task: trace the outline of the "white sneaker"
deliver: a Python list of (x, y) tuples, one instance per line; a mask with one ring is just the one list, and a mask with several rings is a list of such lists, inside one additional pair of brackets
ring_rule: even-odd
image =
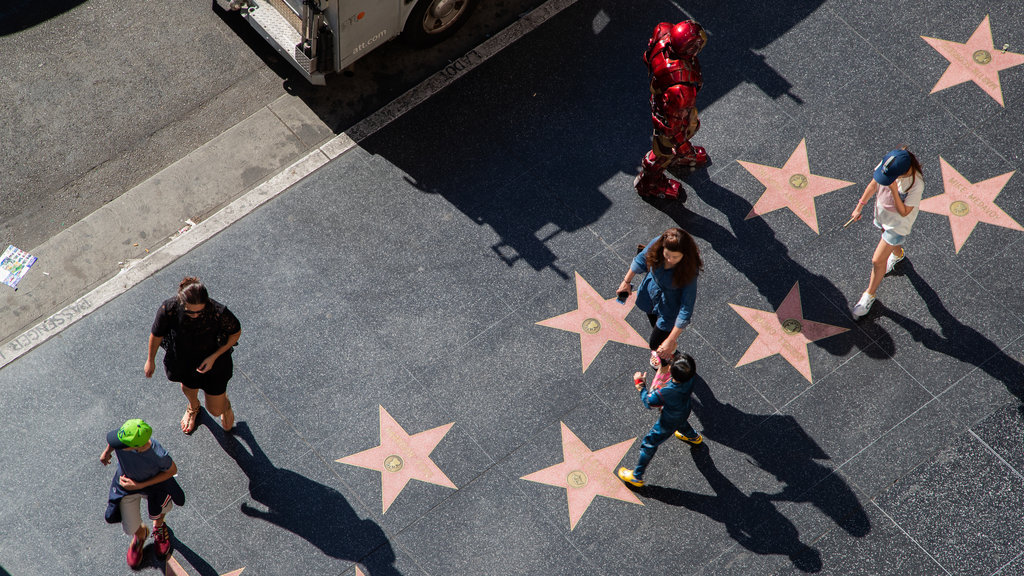
[(852, 311), (852, 315), (854, 319), (858, 319), (864, 316), (868, 313), (876, 298), (866, 293), (863, 293), (860, 299), (854, 307)]
[(903, 255), (899, 257), (895, 257), (895, 253), (891, 253), (887, 260), (886, 270), (885, 273), (887, 274), (891, 272), (894, 268), (894, 266), (905, 258), (906, 254), (905, 249)]

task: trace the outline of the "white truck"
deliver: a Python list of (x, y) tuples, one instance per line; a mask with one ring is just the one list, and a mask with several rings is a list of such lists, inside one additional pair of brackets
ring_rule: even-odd
[(314, 85), (325, 85), (325, 75), (341, 71), (374, 48), (400, 35), (414, 45), (423, 46), (434, 44), (453, 34), (467, 19), (477, 0), (214, 0), (219, 7), (227, 11), (237, 11), (267, 41)]

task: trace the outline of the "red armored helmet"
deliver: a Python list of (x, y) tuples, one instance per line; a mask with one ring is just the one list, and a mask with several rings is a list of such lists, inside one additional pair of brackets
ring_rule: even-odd
[(707, 42), (707, 37), (706, 33), (700, 24), (693, 20), (688, 20), (679, 23), (671, 27), (669, 34), (672, 48), (678, 57), (694, 57), (701, 51)]

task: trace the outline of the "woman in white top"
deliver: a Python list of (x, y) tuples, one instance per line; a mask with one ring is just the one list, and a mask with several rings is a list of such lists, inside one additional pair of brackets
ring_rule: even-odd
[(874, 212), (874, 225), (883, 231), (872, 258), (872, 268), (868, 288), (854, 307), (852, 313), (855, 320), (867, 314), (875, 300), (875, 294), (885, 274), (891, 271), (905, 256), (904, 244), (906, 236), (910, 233), (919, 211), (918, 207), (923, 197), (924, 186), (921, 165), (913, 154), (904, 147), (889, 152), (875, 168), (872, 181), (868, 184), (851, 216), (853, 220), (859, 220), (864, 207), (873, 195), (877, 194)]

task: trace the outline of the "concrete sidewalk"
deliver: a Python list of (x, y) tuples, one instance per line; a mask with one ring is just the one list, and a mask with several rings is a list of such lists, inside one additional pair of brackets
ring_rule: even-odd
[(205, 239), (337, 155), (475, 67), (571, 2), (552, 1), (525, 15), (507, 29), (441, 69), (423, 83), (337, 136), (316, 111), (311, 110), (300, 97), (286, 94), (165, 169), (30, 251), (39, 259), (16, 291), (0, 290), (0, 368), (54, 334), (143, 277), (154, 272), (199, 242), (191, 242), (168, 251), (170, 258), (151, 258), (142, 272), (119, 278), (170, 242), (238, 200), (239, 204), (226, 211), (233, 216), (204, 226), (199, 236)]

